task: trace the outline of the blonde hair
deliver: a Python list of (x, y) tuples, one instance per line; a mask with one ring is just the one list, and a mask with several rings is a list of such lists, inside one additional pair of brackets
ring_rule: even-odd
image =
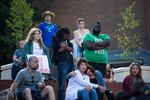
[[(32, 28), (29, 32), (27, 38), (26, 37), (26, 42), (31, 42), (29, 43), (33, 42), (34, 38), (35, 31), (39, 31), (41, 35), (41, 30), (38, 28)], [(38, 41), (40, 48), (42, 48), (43, 44), (42, 39), (41, 37)]]

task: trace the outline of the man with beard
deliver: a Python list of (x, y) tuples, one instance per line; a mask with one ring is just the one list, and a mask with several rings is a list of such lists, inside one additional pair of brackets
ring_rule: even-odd
[(110, 37), (106, 34), (102, 34), (101, 31), (101, 26), (100, 22), (96, 22), (94, 25), (93, 29), (91, 30), (94, 31), (90, 34), (87, 34), (83, 39), (83, 40), (82, 44), (84, 48), (83, 57), (87, 59), (88, 63), (92, 66), (97, 70), (98, 70), (102, 73), (103, 77), (105, 75), (106, 65), (108, 63), (108, 59), (107, 48), (110, 44), (111, 42)]
[(23, 98), (22, 97), (26, 100), (41, 100), (46, 97), (48, 97), (47, 100), (55, 100), (55, 96), (54, 92), (53, 87), (49, 86), (45, 86), (44, 81), (43, 81), (41, 73), (38, 71), (36, 70), (39, 68), (38, 63), (39, 65), (39, 61), (37, 57), (33, 56), (31, 56), (28, 61), (27, 64), (27, 68), (23, 69), (18, 73), (16, 78), (13, 84), (11, 85), (10, 90), (11, 91), (15, 91), (16, 89), (16, 93), (19, 100)]

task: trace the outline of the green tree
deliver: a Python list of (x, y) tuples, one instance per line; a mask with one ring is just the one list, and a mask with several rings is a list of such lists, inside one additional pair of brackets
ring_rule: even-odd
[(122, 49), (123, 50), (122, 57), (123, 55), (126, 59), (130, 59), (134, 60), (134, 58), (129, 58), (129, 55), (134, 55), (138, 53), (135, 49), (139, 48), (141, 45), (140, 35), (137, 30), (137, 28), (138, 28), (140, 24), (140, 20), (139, 19), (135, 19), (134, 6), (135, 8), (135, 2), (134, 2), (126, 8), (125, 11), (121, 12), (121, 16), (122, 20), (118, 25), (118, 28), (116, 29), (116, 33), (115, 37), (117, 41), (118, 45), (118, 47)]
[(6, 22), (7, 18), (8, 20), (9, 12), (9, 2), (11, 2), (11, 0), (0, 0), (0, 34), (3, 34), (4, 36), (5, 32), (3, 32), (7, 29)]
[(33, 13), (34, 15), (34, 10), (32, 9), (30, 4), (26, 2), (28, 1), (25, 0), (14, 0), (9, 4), (11, 5), (10, 10), (10, 16), (11, 16), (7, 21), (7, 23), (11, 30), (12, 41), (15, 43), (19, 43), (17, 42), (25, 38), (26, 34), (29, 30), (31, 27), (33, 23), (32, 24)]
[(9, 56), (12, 57), (12, 51), (9, 50), (12, 50), (13, 46), (14, 45), (9, 45), (11, 44), (7, 29), (8, 29), (7, 24), (6, 26), (6, 21), (9, 17), (8, 18), (9, 14), (9, 6), (10, 8), (9, 3), (13, 0), (0, 0), (0, 66), (7, 63), (11, 61), (11, 57), (9, 60)]
[(19, 40), (25, 39), (26, 34), (29, 30), (29, 29), (32, 25), (32, 20), (34, 12), (34, 11), (30, 5), (26, 0), (1, 0), (0, 3), (0, 35), (1, 33), (0, 40), (0, 62), (1, 60), (0, 65), (2, 65), (8, 63), (12, 61), (12, 56), (16, 47), (16, 43), (17, 45)]

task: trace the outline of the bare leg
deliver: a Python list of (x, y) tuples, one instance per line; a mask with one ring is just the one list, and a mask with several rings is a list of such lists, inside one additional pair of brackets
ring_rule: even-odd
[(15, 97), (14, 96), (13, 92), (9, 91), (8, 92), (8, 100), (14, 100)]
[(42, 97), (44, 97), (48, 96), (48, 100), (55, 100), (55, 94), (52, 86), (46, 86), (42, 91)]
[(32, 100), (32, 98), (31, 89), (27, 88), (23, 91), (23, 95), (25, 98), (25, 100)]

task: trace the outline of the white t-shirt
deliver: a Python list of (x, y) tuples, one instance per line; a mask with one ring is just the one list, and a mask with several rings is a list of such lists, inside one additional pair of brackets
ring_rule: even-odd
[(33, 54), (40, 55), (44, 54), (43, 53), (43, 49), (41, 47), (40, 49), (39, 43), (33, 41)]

